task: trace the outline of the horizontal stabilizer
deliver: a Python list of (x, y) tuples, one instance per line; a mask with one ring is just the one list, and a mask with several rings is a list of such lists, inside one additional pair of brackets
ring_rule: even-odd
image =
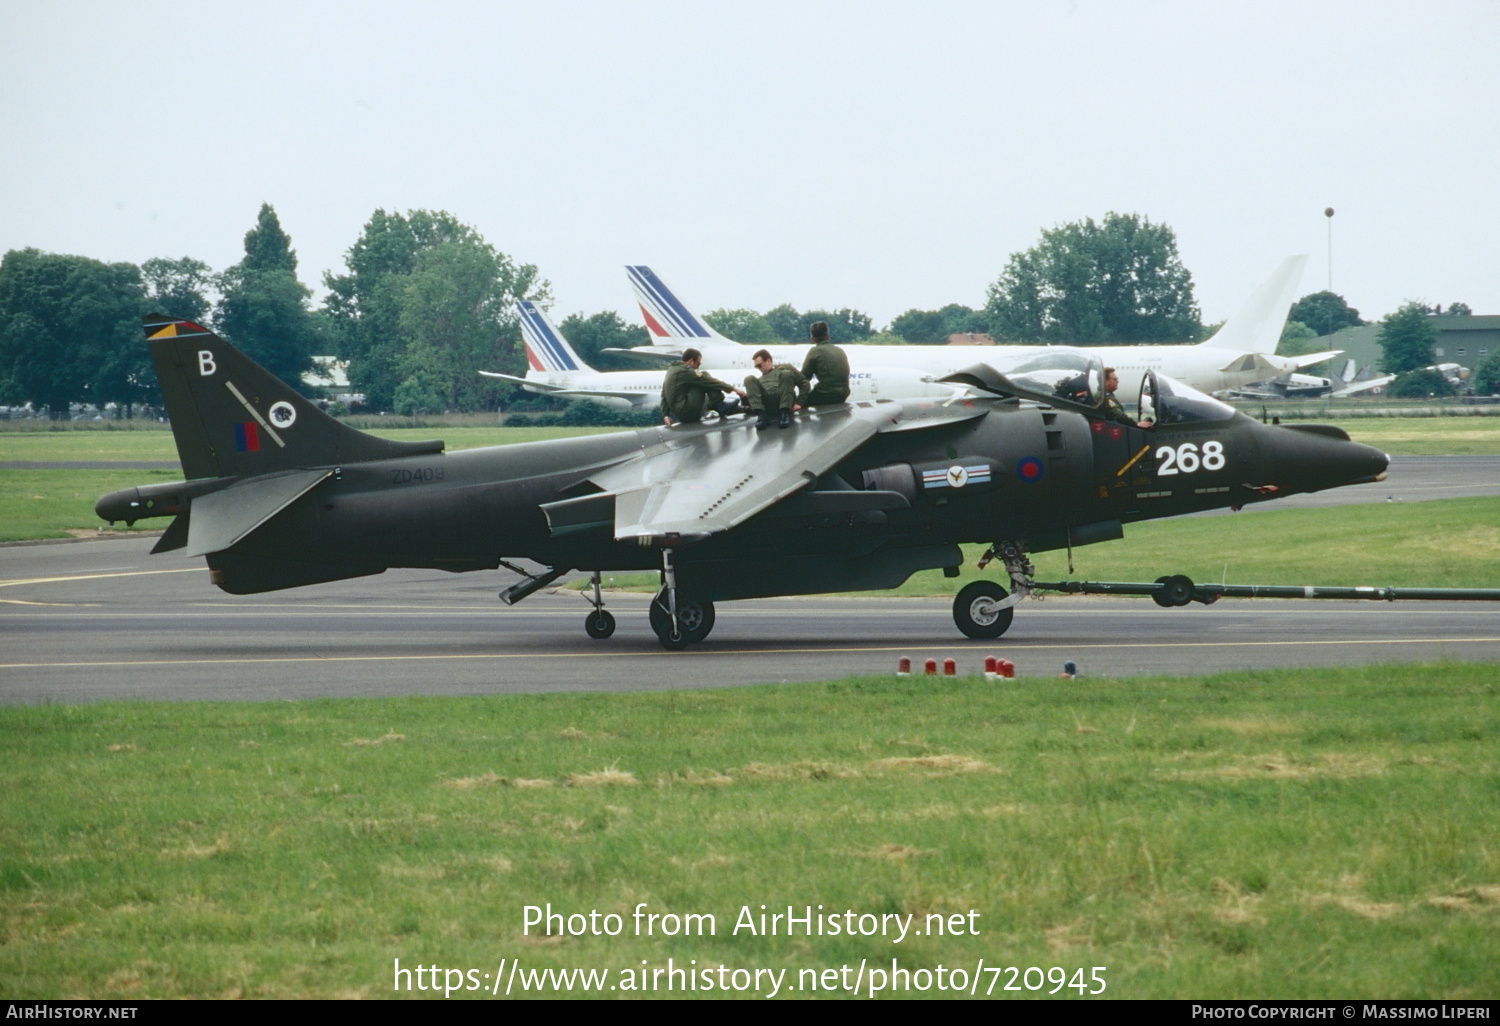
[(672, 363), (679, 361), (684, 347), (679, 346), (657, 347), (648, 347), (630, 348), (608, 347), (600, 350), (601, 353), (609, 353), (634, 358), (655, 368), (667, 367)]
[(251, 479), (191, 500), (186, 556), (200, 556), (229, 549), (332, 474), (332, 469), (296, 471), (276, 476)]
[(554, 391), (549, 391), (548, 395), (562, 398), (599, 399), (619, 399), (634, 405), (655, 405), (659, 400), (659, 394), (654, 392), (649, 393), (618, 391), (611, 391), (603, 389), (564, 388)]
[(524, 385), (534, 389), (549, 393), (560, 390), (563, 386), (550, 384), (546, 382), (495, 372), (481, 370), (477, 372), (482, 376), (490, 378), (508, 381)]
[(1343, 350), (1338, 350), (1283, 358), (1283, 360), (1290, 360), (1294, 369), (1300, 369), (1322, 363), (1342, 354)]

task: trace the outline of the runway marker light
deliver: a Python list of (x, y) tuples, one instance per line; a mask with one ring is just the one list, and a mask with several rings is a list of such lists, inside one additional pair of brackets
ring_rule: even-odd
[(911, 672), (911, 661), (909, 657), (901, 657), (898, 662), (897, 676), (909, 676)]
[(933, 658), (927, 658), (924, 664), (924, 675), (930, 676), (937, 675), (937, 661)]
[(956, 660), (950, 657), (943, 660), (943, 676), (956, 676)]
[(1075, 679), (1082, 676), (1077, 667), (1076, 663), (1072, 661), (1065, 661), (1062, 674), (1060, 679)]
[(1003, 659), (997, 659), (997, 672), (1002, 678), (1011, 679), (1015, 678), (1015, 669), (1014, 665), (1011, 661)]

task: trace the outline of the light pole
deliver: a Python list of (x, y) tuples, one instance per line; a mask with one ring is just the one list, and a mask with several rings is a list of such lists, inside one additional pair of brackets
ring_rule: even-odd
[[(1332, 206), (1325, 208), (1324, 214), (1328, 224), (1327, 233), (1327, 253), (1328, 281), (1327, 290), (1331, 298), (1333, 294), (1332, 285), (1332, 219), (1335, 212)], [(1333, 314), (1331, 303), (1329, 303), (1327, 313), (1328, 317), (1326, 334), (1331, 335)]]
[(1327, 252), (1328, 274), (1328, 291), (1332, 293), (1332, 219), (1335, 212), (1333, 207), (1326, 207), (1324, 213), (1328, 223), (1328, 247)]

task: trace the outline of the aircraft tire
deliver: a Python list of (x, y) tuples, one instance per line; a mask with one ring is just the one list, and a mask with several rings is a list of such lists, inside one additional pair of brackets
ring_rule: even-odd
[[(1165, 594), (1163, 590), (1158, 590), (1152, 594), (1152, 600), (1159, 606), (1165, 608), (1172, 608), (1174, 604)], [(1165, 585), (1171, 578), (1165, 575), (1156, 579), (1155, 583), (1159, 585)]]
[(1161, 593), (1165, 600), (1164, 604), (1170, 607), (1180, 607), (1188, 605), (1193, 600), (1194, 590), (1194, 585), (1191, 579), (1185, 575), (1172, 575), (1159, 582), (1163, 585)]
[(670, 615), (667, 609), (664, 594), (659, 593), (650, 606), (649, 617), (652, 628), (663, 646), (671, 650), (677, 650), (704, 640), (712, 630), (716, 620), (715, 610), (712, 602), (695, 600), (689, 597), (678, 595), (678, 635), (673, 635)]
[(965, 586), (955, 597), (953, 608), (954, 621), (961, 632), (970, 638), (983, 639), (997, 638), (1004, 634), (1011, 624), (1014, 613), (1014, 608), (993, 609), (993, 604), (1007, 597), (1006, 589), (990, 581), (977, 581)]
[(585, 630), (589, 637), (598, 640), (610, 638), (616, 629), (616, 621), (612, 614), (604, 610), (598, 610), (587, 615), (585, 622)]

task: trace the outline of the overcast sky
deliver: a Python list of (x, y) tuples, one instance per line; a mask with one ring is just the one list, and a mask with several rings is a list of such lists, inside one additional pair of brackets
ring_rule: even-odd
[(1227, 2), (1036, 0), (1032, 2), (482, 2), (104, 2), (0, 0), (0, 251), (26, 247), (122, 262), (191, 255), (219, 270), (237, 261), (262, 201), (273, 204), (298, 253), (302, 280), (319, 290), (375, 210), (445, 209), (552, 282), (555, 313), (616, 309), (638, 323), (622, 265), (649, 263), (697, 308), (856, 307), (882, 325), (906, 309), (978, 305), (1012, 253), (1034, 246), (1042, 229), (1110, 211), (1135, 212), (1174, 229), (1206, 322), (1227, 318), (1286, 254), (1311, 254), (1301, 294), (1328, 286), (1328, 206), (1332, 206), (1332, 287), (1371, 319), (1414, 297), (1500, 315), (1500, 5), (1490, 0)]

